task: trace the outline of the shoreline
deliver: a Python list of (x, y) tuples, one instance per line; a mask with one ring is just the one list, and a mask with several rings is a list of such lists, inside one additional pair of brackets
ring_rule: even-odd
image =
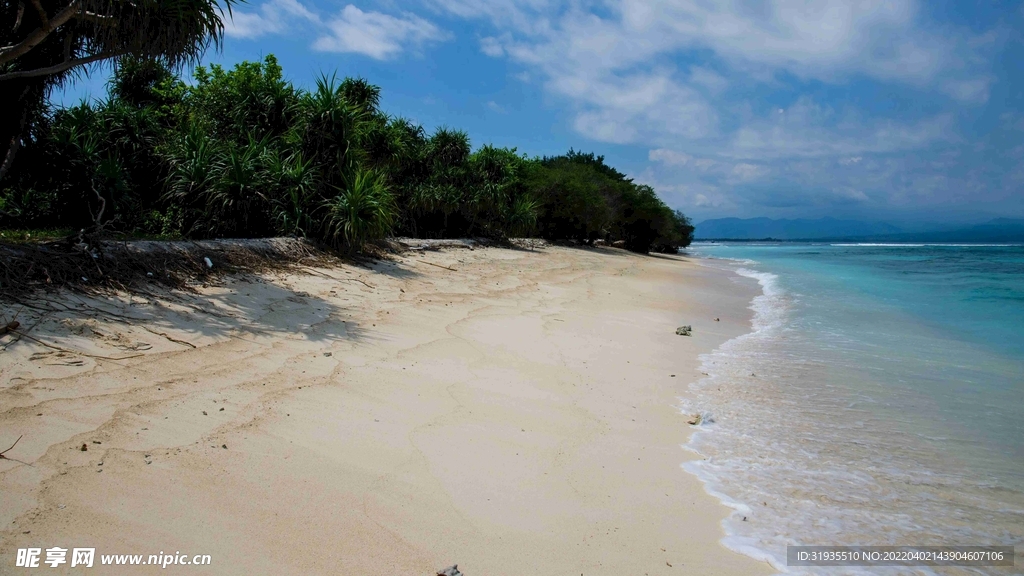
[[(743, 341), (758, 337), (762, 331), (769, 330), (775, 326), (765, 317), (767, 304), (775, 293), (776, 274), (755, 271), (746, 267), (749, 263), (736, 260), (723, 259), (719, 265), (707, 263), (701, 265), (756, 282), (758, 286), (758, 292), (748, 306), (751, 326), (749, 331), (723, 342), (712, 351), (701, 355), (701, 366), (703, 378), (693, 383), (687, 388), (691, 396), (699, 396), (701, 387), (722, 377), (713, 367), (720, 358), (715, 356), (727, 348), (741, 346)], [(754, 511), (749, 504), (726, 493), (727, 488), (720, 478), (703, 469), (698, 459), (683, 464), (684, 471), (698, 478), (707, 493), (731, 511), (720, 523), (723, 532), (722, 545), (732, 551), (768, 564), (780, 573), (785, 570), (785, 563), (738, 530), (738, 526), (729, 526), (730, 522), (737, 523), (737, 517), (742, 516), (744, 521)], [(685, 447), (702, 458), (706, 456), (700, 451), (698, 444), (700, 433), (709, 433), (698, 426), (689, 437)], [(700, 413), (704, 414), (704, 403), (700, 402)]]
[[(339, 570), (363, 574), (430, 573), (456, 562), (466, 575), (536, 573), (646, 573), (769, 574), (769, 566), (724, 548), (722, 521), (729, 511), (680, 465), (699, 456), (683, 448), (691, 435), (678, 401), (700, 377), (698, 356), (750, 330), (750, 301), (758, 292), (732, 275), (674, 256), (640, 256), (620, 250), (549, 247), (539, 251), (493, 248), (405, 254), (366, 268), (343, 266), (233, 278), (185, 296), (117, 300), (59, 297), (59, 304), (80, 310), (49, 314), (32, 332), (38, 339), (82, 356), (23, 341), (4, 351), (0, 439), (26, 434), (11, 456), (34, 466), (0, 460), (0, 562), (12, 564), (17, 547), (96, 546), (97, 553), (148, 554), (170, 549), (212, 555), (215, 573), (242, 573), (277, 566), (283, 572), (321, 573)], [(76, 300), (107, 308), (108, 314), (85, 315)], [(693, 324), (694, 337), (675, 336), (676, 325)], [(26, 310), (23, 326), (36, 322)]]
[[(994, 271), (1020, 251), (991, 248), (910, 247), (752, 248), (731, 246), (698, 251), (760, 281), (764, 294), (753, 300), (753, 331), (728, 342), (707, 357), (707, 377), (692, 385), (699, 403), (691, 408), (711, 413), (719, 423), (692, 435), (689, 446), (708, 457), (687, 466), (704, 480), (708, 491), (738, 511), (724, 521), (726, 546), (785, 569), (788, 545), (946, 546), (965, 541), (1010, 546), (1020, 543), (1019, 523), (1013, 515), (1023, 501), (1019, 461), (1003, 455), (1019, 449), (1016, 379), (1021, 356), (1007, 342), (1013, 323), (991, 321), (951, 335), (943, 326), (1004, 312), (996, 298), (1014, 276)], [(947, 567), (941, 573), (968, 573), (971, 569)], [(963, 416), (950, 424), (942, 416), (954, 413)], [(822, 567), (796, 571), (816, 574)]]

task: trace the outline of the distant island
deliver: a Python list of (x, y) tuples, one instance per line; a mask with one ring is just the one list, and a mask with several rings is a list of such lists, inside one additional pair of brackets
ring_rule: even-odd
[(918, 231), (907, 231), (889, 223), (829, 218), (811, 219), (774, 219), (761, 217), (748, 219), (728, 218), (706, 220), (695, 225), (694, 240), (773, 241), (794, 241), (817, 240), (872, 242), (966, 242), (972, 243), (995, 242), (1024, 242), (1024, 219), (997, 218), (981, 224), (969, 226), (935, 226), (932, 230)]

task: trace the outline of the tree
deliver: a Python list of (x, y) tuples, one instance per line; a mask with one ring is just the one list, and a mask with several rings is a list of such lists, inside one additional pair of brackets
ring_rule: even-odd
[(219, 44), (223, 36), (223, 5), (228, 11), (236, 0), (170, 0), (0, 0), (0, 73), (0, 106), (5, 112), (0, 119), (0, 180), (10, 168), (29, 123), (38, 117), (43, 101), (51, 89), (66, 82), (86, 65), (105, 60), (116, 60), (128, 54), (160, 60), (173, 69), (197, 61), (211, 44)]

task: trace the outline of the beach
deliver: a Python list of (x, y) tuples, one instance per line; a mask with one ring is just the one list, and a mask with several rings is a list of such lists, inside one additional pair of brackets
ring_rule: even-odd
[[(692, 430), (680, 408), (690, 383), (701, 379), (699, 356), (750, 330), (750, 300), (761, 291), (755, 281), (675, 255), (639, 255), (612, 248), (588, 249), (545, 246), (535, 249), (481, 248), (407, 252), (363, 266), (348, 265), (239, 276), (186, 293), (99, 297), (47, 294), (33, 310), (10, 305), (28, 335), (0, 351), (0, 449), (23, 437), (0, 463), (0, 573), (13, 572), (17, 548), (96, 547), (96, 573), (133, 573), (126, 566), (99, 566), (99, 554), (211, 555), (210, 566), (168, 566), (181, 572), (227, 574), (431, 574), (455, 562), (466, 576), (529, 574), (769, 574), (770, 566), (724, 548), (721, 521), (729, 513), (682, 464), (699, 456), (685, 448)], [(691, 337), (674, 334), (679, 325), (693, 325)]]

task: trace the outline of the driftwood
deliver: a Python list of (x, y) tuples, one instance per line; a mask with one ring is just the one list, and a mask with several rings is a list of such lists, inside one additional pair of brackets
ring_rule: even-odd
[(440, 268), (452, 271), (458, 271), (455, 269), (444, 265), (432, 263), (424, 260), (416, 260), (422, 263), (434, 266)]
[(20, 463), (31, 467), (32, 465), (26, 462), (12, 458), (6, 456), (6, 453), (12, 450), (24, 436), (22, 435), (7, 449), (0, 452), (0, 460), (7, 460)]
[(23, 434), (7, 449), (3, 451), (0, 451), (0, 459), (10, 459), (4, 455), (14, 448), (17, 444), (23, 438)]

